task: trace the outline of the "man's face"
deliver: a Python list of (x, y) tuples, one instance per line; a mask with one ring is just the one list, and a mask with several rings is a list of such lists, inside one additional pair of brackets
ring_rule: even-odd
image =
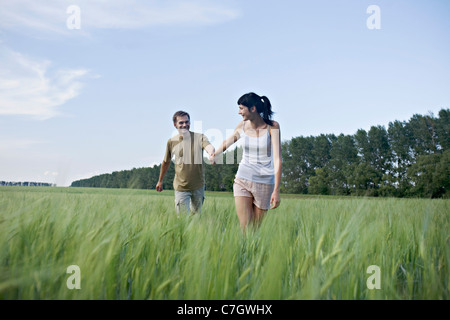
[(179, 117), (178, 115), (176, 123), (173, 125), (176, 127), (180, 134), (186, 133), (189, 131), (190, 127), (190, 121), (188, 117), (189, 116), (185, 116)]

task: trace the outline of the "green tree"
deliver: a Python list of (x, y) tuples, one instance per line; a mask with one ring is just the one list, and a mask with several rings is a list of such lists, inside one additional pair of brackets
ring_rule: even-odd
[(389, 123), (388, 132), (389, 143), (392, 151), (392, 173), (386, 178), (390, 180), (390, 185), (393, 187), (392, 192), (392, 196), (404, 196), (410, 191), (408, 191), (411, 185), (410, 181), (407, 176), (407, 170), (413, 162), (413, 141), (412, 135), (406, 122), (396, 121)]
[(358, 196), (378, 196), (378, 184), (380, 180), (379, 174), (370, 164), (366, 162), (362, 162), (351, 166), (351, 172), (348, 178), (349, 184), (351, 189), (351, 193)]
[(439, 149), (448, 150), (450, 150), (450, 109), (442, 109), (439, 113), (439, 118), (435, 121), (436, 127), (437, 138)]
[(326, 135), (322, 134), (317, 137), (310, 137), (312, 140), (312, 144), (311, 155), (310, 159), (311, 167), (315, 169), (322, 168), (326, 166), (330, 160), (331, 156), (332, 142), (336, 139), (336, 135)]
[(330, 173), (330, 171), (328, 167), (323, 167), (325, 168), (317, 168), (315, 171), (315, 175), (309, 178), (309, 193), (314, 194), (327, 195), (331, 194), (332, 179)]
[(302, 136), (293, 138), (289, 141), (282, 143), (282, 152), (281, 152), (283, 161), (282, 172), (282, 179), (281, 190), (282, 192), (291, 193), (308, 194), (309, 177), (314, 174), (313, 160), (312, 148), (313, 150), (314, 137), (304, 137)]
[[(368, 133), (367, 131), (361, 129), (357, 131), (355, 138), (358, 150), (361, 157), (361, 163), (364, 163), (367, 168), (371, 167), (367, 172), (370, 183), (370, 189), (375, 190), (385, 186), (386, 184), (389, 185), (389, 180), (384, 179), (391, 171), (392, 152), (389, 143), (388, 134), (384, 126), (372, 126)], [(369, 192), (378, 195), (378, 191)]]
[(435, 118), (431, 115), (426, 115), (426, 116), (415, 114), (409, 121), (407, 124), (408, 131), (409, 131), (413, 140), (412, 148), (414, 159), (416, 160), (418, 156), (430, 154), (434, 153), (438, 150), (437, 143), (437, 134)]
[(328, 165), (330, 178), (330, 194), (335, 195), (346, 195), (350, 194), (350, 186), (347, 178), (351, 175), (352, 168), (359, 162), (358, 154), (353, 136), (345, 135), (341, 134), (333, 141), (330, 153), (331, 158)]
[(417, 162), (412, 165), (408, 170), (408, 174), (413, 183), (412, 191), (412, 195), (422, 197), (436, 198), (441, 197), (450, 197), (450, 150), (447, 150), (442, 153), (437, 153), (426, 155), (422, 155), (418, 157)]

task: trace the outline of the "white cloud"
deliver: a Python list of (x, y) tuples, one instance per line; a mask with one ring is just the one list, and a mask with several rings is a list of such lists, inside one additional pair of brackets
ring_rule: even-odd
[(49, 1), (43, 4), (42, 1), (22, 0), (11, 1), (7, 0), (0, 0), (0, 6), (2, 9), (0, 12), (0, 27), (7, 29), (13, 29), (17, 30), (23, 28), (56, 32), (60, 29), (56, 26), (57, 20), (54, 19), (60, 14), (62, 8), (64, 11), (61, 13), (65, 13), (64, 7), (64, 3), (60, 1)]
[(47, 141), (38, 140), (34, 139), (15, 138), (11, 138), (3, 136), (0, 136), (0, 150), (3, 154), (4, 155), (8, 153), (11, 153), (17, 150), (21, 150), (26, 149), (32, 146), (48, 143)]
[(82, 87), (80, 80), (90, 72), (85, 69), (61, 69), (53, 70), (51, 61), (45, 60), (40, 60), (26, 56), (22, 54), (0, 46), (0, 115), (21, 115), (30, 116), (42, 120), (52, 118), (60, 113), (58, 109), (63, 104), (79, 95)]
[(71, 4), (80, 7), (80, 24), (81, 30), (90, 30), (94, 28), (119, 29), (134, 29), (165, 25), (206, 25), (228, 21), (237, 18), (240, 14), (238, 10), (229, 6), (230, 1), (223, 5), (224, 1), (210, 0), (155, 0), (151, 1), (137, 0), (82, 0), (72, 1), (50, 0), (45, 1), (25, 0), (0, 0), (0, 28), (18, 31), (22, 30), (31, 31), (46, 31), (60, 33), (69, 33), (66, 23), (70, 16), (66, 10)]
[(59, 174), (60, 173), (56, 172), (45, 171), (44, 176), (58, 176)]

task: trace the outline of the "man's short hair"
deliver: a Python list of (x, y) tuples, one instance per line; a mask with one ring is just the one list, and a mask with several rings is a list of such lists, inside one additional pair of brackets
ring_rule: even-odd
[(177, 121), (177, 117), (182, 117), (187, 116), (190, 121), (190, 117), (188, 113), (184, 111), (177, 111), (173, 116), (173, 121), (175, 125)]

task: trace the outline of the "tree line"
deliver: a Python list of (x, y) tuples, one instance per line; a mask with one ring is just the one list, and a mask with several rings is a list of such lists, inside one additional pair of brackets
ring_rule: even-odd
[[(322, 134), (318, 136), (296, 137), (282, 143), (282, 158), (283, 162), (281, 192), (299, 194), (374, 196), (448, 198), (450, 194), (450, 109), (442, 109), (436, 118), (433, 114), (423, 115), (416, 114), (408, 121), (394, 121), (389, 123), (388, 128), (379, 125), (371, 127), (368, 131), (360, 129), (353, 135)], [(73, 182), (72, 187), (140, 188), (145, 189), (155, 189), (159, 176), (160, 164), (149, 168), (142, 168), (115, 172)], [(205, 165), (206, 191), (232, 191), (233, 181), (238, 166), (240, 147), (232, 151), (234, 160), (231, 165), (225, 159), (231, 155), (225, 153), (223, 164)], [(174, 175), (174, 167), (172, 163), (164, 180), (164, 189), (171, 189)]]
[(18, 182), (4, 181), (0, 181), (0, 186), (27, 186), (34, 187), (32, 186), (41, 187), (54, 187), (57, 185), (52, 183), (36, 182), (27, 182), (29, 181), (23, 182)]

